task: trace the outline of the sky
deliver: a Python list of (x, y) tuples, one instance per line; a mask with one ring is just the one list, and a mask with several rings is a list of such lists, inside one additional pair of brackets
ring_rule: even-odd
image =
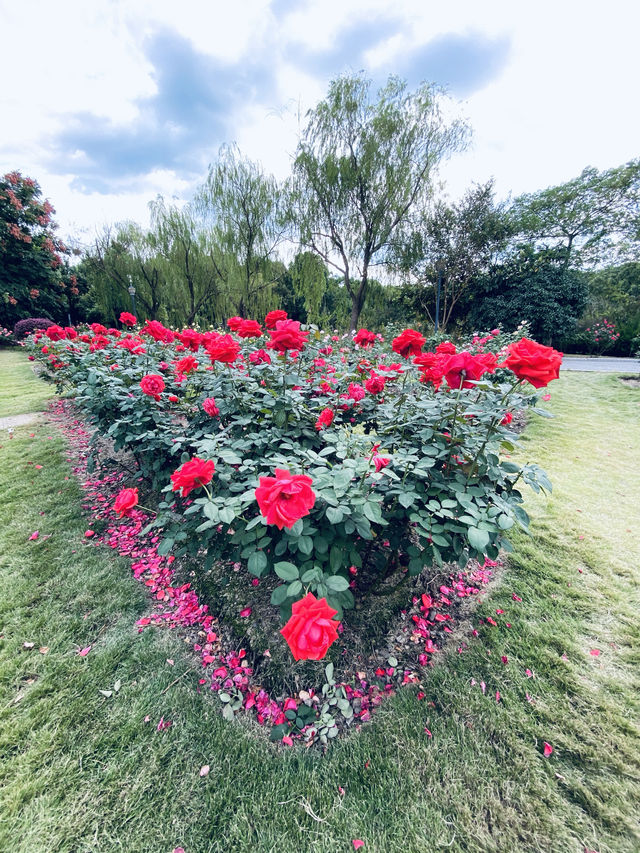
[(37, 180), (54, 205), (60, 235), (86, 246), (105, 224), (134, 220), (148, 226), (148, 203), (159, 195), (178, 202), (191, 198), (223, 144), (236, 143), (243, 153), (280, 178), (287, 176), (305, 113), (325, 96), (329, 82), (341, 74), (364, 71), (378, 86), (392, 73), (406, 80), (412, 90), (425, 80), (447, 88), (455, 114), (467, 120), (474, 131), (470, 148), (442, 166), (443, 192), (457, 199), (472, 183), (494, 179), (498, 199), (536, 190), (575, 178), (587, 165), (606, 170), (640, 156), (640, 114), (637, 104), (640, 63), (637, 45), (640, 5), (636, 0), (539, 0), (535, 2), (399, 0), (241, 0), (55, 0), (0, 0), (0, 80), (0, 174), (16, 169)]

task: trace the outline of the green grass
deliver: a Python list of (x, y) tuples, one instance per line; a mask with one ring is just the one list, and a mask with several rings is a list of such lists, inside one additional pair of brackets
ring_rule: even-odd
[[(355, 837), (365, 840), (365, 851), (536, 851), (621, 853), (640, 849), (636, 810), (640, 797), (640, 743), (638, 737), (638, 571), (640, 551), (634, 528), (640, 503), (639, 390), (625, 388), (612, 376), (569, 374), (554, 385), (551, 407), (558, 419), (536, 422), (527, 434), (523, 456), (541, 462), (556, 484), (550, 500), (533, 499), (534, 536), (518, 538), (509, 570), (478, 609), (485, 616), (504, 608), (499, 628), (482, 627), (467, 653), (452, 653), (429, 674), (423, 703), (409, 689), (390, 700), (361, 732), (334, 744), (328, 755), (271, 746), (247, 721), (225, 724), (210, 696), (197, 694), (193, 659), (177, 634), (151, 628), (138, 635), (133, 622), (147, 607), (144, 588), (132, 579), (126, 562), (84, 543), (79, 488), (69, 473), (63, 442), (49, 429), (17, 429), (14, 440), (1, 439), (0, 576), (0, 850), (10, 853), (170, 852), (179, 844), (188, 853), (216, 851), (350, 851)], [(119, 678), (123, 687), (109, 699), (99, 694)], [(173, 720), (173, 727), (157, 733), (159, 717)], [(541, 756), (544, 740), (555, 746), (550, 759)], [(84, 659), (75, 652), (90, 643), (95, 646)], [(487, 682), (486, 697), (470, 679)], [(211, 765), (208, 777), (198, 776), (203, 764)], [(27, 541), (36, 528), (41, 539)]]
[(47, 398), (52, 395), (52, 387), (43, 382), (34, 381), (33, 370), (24, 353), (21, 349), (13, 349), (0, 348), (0, 418), (18, 414), (23, 414), (43, 411), (45, 407)]

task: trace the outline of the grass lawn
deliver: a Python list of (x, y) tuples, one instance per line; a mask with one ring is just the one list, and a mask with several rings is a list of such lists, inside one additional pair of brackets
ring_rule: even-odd
[[(350, 851), (353, 839), (363, 839), (365, 851), (536, 851), (620, 853), (640, 850), (639, 607), (640, 546), (637, 535), (640, 500), (640, 389), (625, 388), (615, 376), (571, 373), (552, 385), (553, 420), (537, 420), (527, 432), (521, 457), (541, 462), (555, 483), (550, 500), (532, 497), (533, 537), (520, 536), (504, 577), (479, 607), (478, 615), (493, 615), (499, 626), (483, 625), (465, 653), (452, 653), (430, 673), (422, 703), (409, 688), (387, 702), (361, 731), (334, 744), (325, 758), (314, 750), (274, 747), (247, 722), (225, 723), (211, 698), (198, 694), (194, 660), (176, 633), (152, 628), (138, 634), (133, 622), (146, 611), (146, 595), (123, 560), (85, 543), (79, 486), (71, 476), (62, 439), (43, 424), (16, 429), (13, 440), (0, 433), (0, 770), (0, 850), (10, 853), (170, 852), (179, 845), (188, 853), (220, 851)], [(26, 399), (42, 401), (48, 390), (30, 375), (23, 354), (0, 352), (0, 389), (20, 373)], [(157, 732), (160, 717), (174, 721), (172, 727)], [(545, 740), (555, 748), (549, 759), (542, 755)], [(76, 652), (90, 644), (93, 648), (84, 658)]]
[(51, 396), (54, 387), (44, 382), (35, 381), (32, 368), (22, 349), (14, 348), (0, 348), (0, 417), (37, 412), (42, 411), (45, 407), (47, 398)]

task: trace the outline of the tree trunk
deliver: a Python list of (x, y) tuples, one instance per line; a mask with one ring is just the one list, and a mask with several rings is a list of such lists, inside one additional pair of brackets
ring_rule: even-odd
[(359, 286), (358, 286), (357, 290), (352, 291), (352, 308), (350, 320), (350, 331), (353, 332), (357, 330), (359, 317), (365, 302), (366, 293), (366, 289), (368, 281), (368, 271), (365, 269)]

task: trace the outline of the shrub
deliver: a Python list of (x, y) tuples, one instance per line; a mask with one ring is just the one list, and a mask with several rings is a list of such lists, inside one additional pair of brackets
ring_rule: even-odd
[(17, 340), (20, 340), (31, 334), (38, 329), (45, 330), (52, 325), (53, 320), (42, 318), (26, 318), (18, 321), (14, 327), (14, 335)]

